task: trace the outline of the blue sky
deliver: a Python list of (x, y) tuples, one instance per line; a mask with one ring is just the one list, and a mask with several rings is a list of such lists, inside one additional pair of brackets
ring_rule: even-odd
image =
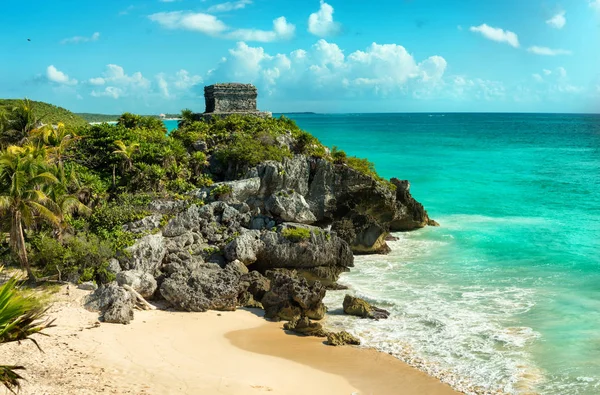
[(363, 112), (463, 111), (540, 112), (600, 112), (600, 0), (378, 0), (369, 2), (362, 0), (230, 0), (113, 0), (91, 1), (4, 0), (0, 22), (0, 97), (23, 97), (50, 102), (78, 112), (120, 113), (126, 111), (141, 113), (179, 112), (183, 107), (203, 112), (202, 86), (216, 82), (251, 82), (259, 87), (259, 108), (270, 111)]

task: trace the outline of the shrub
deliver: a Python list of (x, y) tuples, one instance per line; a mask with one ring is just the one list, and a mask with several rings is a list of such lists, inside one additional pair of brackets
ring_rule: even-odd
[(210, 191), (210, 196), (217, 200), (227, 196), (232, 193), (232, 188), (230, 185), (226, 184), (222, 184), (217, 186)]
[(310, 230), (305, 228), (287, 228), (282, 231), (283, 238), (284, 237), (290, 241), (295, 242), (299, 242), (309, 240), (311, 236)]

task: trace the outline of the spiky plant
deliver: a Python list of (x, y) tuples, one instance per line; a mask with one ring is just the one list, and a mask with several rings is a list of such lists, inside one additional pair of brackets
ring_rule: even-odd
[[(13, 277), (0, 286), (0, 343), (3, 343), (26, 340), (31, 340), (38, 348), (41, 351), (39, 344), (31, 336), (35, 334), (47, 335), (41, 331), (54, 326), (52, 321), (42, 321), (47, 309), (46, 309), (42, 300), (31, 293), (28, 293), (18, 289), (19, 280)], [(0, 365), (0, 383), (13, 393), (20, 388), (20, 380), (24, 379), (17, 371), (25, 369), (25, 367), (16, 365)]]

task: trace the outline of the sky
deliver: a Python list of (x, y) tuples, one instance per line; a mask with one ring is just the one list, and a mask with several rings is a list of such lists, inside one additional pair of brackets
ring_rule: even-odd
[(203, 86), (218, 82), (254, 83), (259, 89), (259, 109), (274, 112), (310, 111), (328, 113), (387, 112), (557, 112), (600, 113), (600, 0), (230, 0), (54, 0), (2, 0), (0, 19), (0, 97), (42, 100), (79, 112), (118, 114), (127, 111), (143, 114), (176, 113), (185, 108), (204, 112)]

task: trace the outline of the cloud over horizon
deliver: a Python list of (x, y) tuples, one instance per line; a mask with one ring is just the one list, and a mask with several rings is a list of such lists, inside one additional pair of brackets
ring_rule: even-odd
[(495, 28), (485, 24), (485, 23), (479, 26), (474, 26), (470, 27), (470, 31), (474, 32), (479, 33), (486, 38), (490, 40), (502, 43), (506, 43), (510, 45), (515, 48), (517, 48), (520, 46), (517, 34), (513, 32), (499, 28)]

